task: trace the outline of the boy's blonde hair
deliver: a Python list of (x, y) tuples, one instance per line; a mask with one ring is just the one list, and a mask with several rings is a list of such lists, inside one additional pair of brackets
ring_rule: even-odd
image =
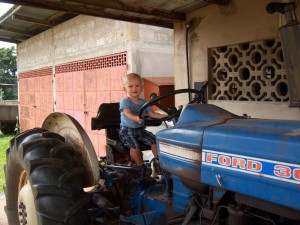
[(123, 83), (125, 86), (128, 82), (128, 79), (131, 78), (135, 78), (140, 79), (140, 80), (143, 85), (143, 80), (141, 76), (139, 74), (135, 73), (130, 73), (126, 75), (125, 76), (123, 79)]

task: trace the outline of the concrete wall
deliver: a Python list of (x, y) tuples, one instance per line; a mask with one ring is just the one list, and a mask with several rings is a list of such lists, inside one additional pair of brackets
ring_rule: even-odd
[(80, 60), (113, 54), (127, 51), (128, 59), (128, 72), (137, 72), (142, 74), (142, 76), (173, 76), (173, 57), (174, 53), (173, 44), (173, 30), (143, 25), (81, 15), (31, 38), (17, 45), (17, 58), (18, 72), (22, 72), (65, 63)]
[[(233, 44), (262, 40), (270, 38), (279, 38), (278, 28), (282, 20), (282, 16), (280, 16), (276, 13), (272, 15), (267, 14), (265, 9), (267, 4), (272, 1), (264, 0), (253, 0), (249, 1), (236, 0), (232, 0), (229, 6), (218, 6), (213, 4), (209, 6), (193, 12), (188, 15), (190, 43), (190, 63), (191, 85), (196, 81), (204, 81), (208, 80), (208, 49), (212, 47), (223, 46)], [(219, 105), (236, 114), (246, 113), (251, 116), (255, 117), (268, 118), (299, 119), (300, 116), (299, 109), (292, 109), (288, 107), (288, 103), (252, 102), (226, 101), (212, 101), (213, 104)], [(175, 69), (175, 85), (176, 89), (187, 87), (186, 52), (185, 34), (186, 32), (186, 23), (175, 23), (175, 56), (174, 61)], [(176, 100), (177, 105), (183, 104), (187, 102), (187, 96), (178, 96)]]
[(173, 45), (174, 39), (172, 34), (174, 30), (167, 29), (162, 32), (162, 28), (151, 26), (140, 25), (136, 26), (137, 25), (129, 24), (136, 27), (137, 31), (135, 33), (137, 34), (137, 38), (131, 40), (129, 44), (131, 50), (132, 60), (128, 65), (133, 65), (129, 69), (131, 72), (135, 71), (141, 74), (146, 77), (173, 76), (173, 72), (174, 68), (173, 59), (170, 58), (170, 55), (174, 56), (174, 49)]
[(105, 155), (105, 131), (91, 131), (91, 118), (97, 114), (98, 107), (101, 103), (110, 102), (119, 102), (125, 93), (122, 87), (122, 80), (124, 75), (129, 72), (138, 72), (144, 77), (168, 77), (173, 76), (173, 60), (174, 56), (173, 39), (173, 30), (106, 19), (80, 15), (68, 21), (31, 38), (17, 45), (17, 64), (19, 76), (20, 112), (21, 129), (25, 130), (41, 126), (44, 120), (53, 110), (66, 113), (74, 117), (86, 131), (92, 142), (98, 156)]

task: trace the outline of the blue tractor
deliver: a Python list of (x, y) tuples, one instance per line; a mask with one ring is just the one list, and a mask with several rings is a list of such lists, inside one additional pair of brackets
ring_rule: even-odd
[[(148, 106), (155, 104), (168, 114), (163, 120), (173, 120), (174, 126), (161, 130), (156, 134), (160, 165), (163, 172), (160, 176), (144, 174), (144, 168), (126, 166), (126, 149), (118, 139), (117, 131), (120, 121), (118, 103), (102, 104), (97, 115), (92, 121), (92, 129), (104, 129), (107, 137), (106, 157), (98, 160), (90, 140), (78, 122), (67, 114), (53, 113), (47, 117), (42, 127), (26, 131), (12, 139), (7, 154), (5, 194), (7, 203), (5, 208), (8, 218), (9, 225), (64, 225), (113, 224), (162, 225), (167, 224), (230, 225), (300, 225), (300, 121), (253, 119), (243, 116), (238, 116), (216, 106), (204, 103), (203, 92), (191, 89), (182, 89), (156, 97), (143, 106), (139, 114)], [(289, 37), (287, 41), (283, 40), (285, 61), (294, 66), (296, 72), (299, 67), (299, 53), (294, 53), (293, 57), (288, 57), (289, 51), (294, 52), (291, 39), (299, 41), (299, 26), (294, 19), (294, 3), (272, 3), (267, 6), (270, 13), (278, 11), (287, 15), (287, 25), (281, 29), (282, 38)], [(159, 104), (160, 99), (181, 93), (191, 93), (196, 97), (181, 109), (170, 109)], [(299, 107), (297, 89), (291, 98), (291, 104)], [(160, 125), (162, 121), (155, 121), (145, 118), (148, 125)], [(300, 78), (294, 77), (294, 83)]]

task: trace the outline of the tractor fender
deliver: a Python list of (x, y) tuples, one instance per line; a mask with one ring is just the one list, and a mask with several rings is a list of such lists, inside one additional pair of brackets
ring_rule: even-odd
[(43, 122), (42, 128), (47, 130), (58, 134), (64, 137), (66, 141), (66, 143), (71, 145), (74, 147), (74, 151), (76, 151), (80, 153), (82, 160), (82, 165), (81, 165), (84, 170), (83, 174), (84, 182), (84, 187), (90, 187), (95, 185), (99, 183), (100, 175), (98, 161), (94, 148), (90, 139), (85, 131), (78, 121), (71, 116), (67, 114), (58, 112), (54, 112), (49, 115)]

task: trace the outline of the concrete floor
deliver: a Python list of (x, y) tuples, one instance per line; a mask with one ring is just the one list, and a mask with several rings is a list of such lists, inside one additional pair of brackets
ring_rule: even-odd
[(0, 225), (8, 225), (6, 214), (4, 210), (4, 206), (6, 205), (5, 198), (5, 197), (4, 193), (0, 193)]

